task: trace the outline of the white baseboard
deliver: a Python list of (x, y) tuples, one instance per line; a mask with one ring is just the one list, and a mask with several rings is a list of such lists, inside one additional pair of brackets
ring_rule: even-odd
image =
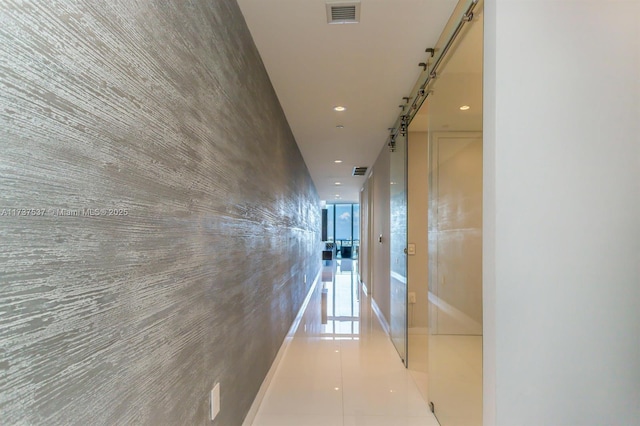
[(281, 346), (278, 351), (274, 360), (267, 374), (264, 379), (256, 396), (241, 426), (251, 426), (254, 421), (262, 401), (282, 359), (288, 350), (289, 345), (295, 334), (310, 300), (320, 279), (321, 274), (320, 270), (308, 292)]
[(372, 308), (378, 319), (382, 327), (386, 334), (390, 336), (390, 327), (383, 315), (376, 302), (374, 298), (371, 298), (371, 304)]

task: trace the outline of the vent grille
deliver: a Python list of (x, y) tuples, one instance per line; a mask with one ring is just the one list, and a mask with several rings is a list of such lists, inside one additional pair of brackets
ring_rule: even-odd
[(331, 17), (332, 21), (340, 21), (355, 20), (356, 16), (356, 6), (337, 6), (331, 8)]
[(368, 168), (366, 167), (354, 167), (352, 174), (354, 176), (363, 176), (365, 175)]
[(360, 15), (360, 2), (352, 2), (346, 3), (340, 2), (342, 3), (326, 3), (327, 17), (327, 22), (330, 24), (335, 24), (358, 23)]

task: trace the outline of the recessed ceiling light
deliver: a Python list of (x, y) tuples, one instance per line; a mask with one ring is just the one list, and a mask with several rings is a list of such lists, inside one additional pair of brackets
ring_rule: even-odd
[(333, 108), (335, 111), (340, 112), (344, 111), (347, 109), (343, 106), (337, 106)]
[(341, 195), (337, 194), (336, 193), (335, 198), (340, 198), (340, 196)]
[(344, 127), (344, 125), (337, 125), (336, 128), (341, 129), (345, 128)]
[(340, 160), (334, 160), (334, 163), (338, 163), (336, 164), (341, 163), (344, 161)]
[(336, 187), (337, 186), (341, 185), (341, 182), (335, 182)]
[(466, 105), (461, 106), (459, 109), (465, 111), (470, 109), (470, 106)]

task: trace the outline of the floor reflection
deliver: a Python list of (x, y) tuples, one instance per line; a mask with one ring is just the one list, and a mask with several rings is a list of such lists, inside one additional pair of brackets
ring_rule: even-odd
[(356, 271), (357, 261), (350, 259), (337, 259), (325, 263), (322, 270), (321, 305), (321, 325), (320, 334), (326, 337), (332, 337), (338, 339), (358, 339), (360, 331), (360, 304), (358, 283)]
[(289, 344), (286, 348), (252, 422), (252, 426), (343, 426), (370, 425), (437, 426), (437, 422), (411, 376), (402, 363), (388, 336), (382, 328), (371, 307), (371, 299), (362, 291), (357, 276), (358, 261), (350, 259), (338, 259), (325, 263), (305, 311)]

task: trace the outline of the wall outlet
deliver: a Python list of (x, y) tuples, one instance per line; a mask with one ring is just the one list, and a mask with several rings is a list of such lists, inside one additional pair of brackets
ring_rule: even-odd
[(214, 387), (210, 393), (210, 417), (213, 421), (217, 415), (220, 411), (220, 383), (216, 383)]
[(415, 304), (416, 302), (416, 293), (414, 292), (409, 292), (408, 295), (409, 303), (411, 304)]

